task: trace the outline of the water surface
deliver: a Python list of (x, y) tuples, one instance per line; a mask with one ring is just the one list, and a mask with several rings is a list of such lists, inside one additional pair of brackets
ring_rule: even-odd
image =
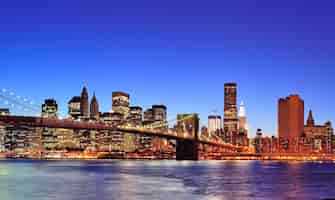
[(132, 199), (139, 200), (164, 199), (168, 200), (191, 199), (217, 200), (232, 199), (324, 199), (335, 198), (335, 163), (305, 162), (271, 162), (249, 161), (205, 161), (193, 162), (161, 161), (35, 161), (13, 160), (1, 160), (0, 165), (0, 200), (89, 200), (93, 199), (106, 200), (125, 200)]

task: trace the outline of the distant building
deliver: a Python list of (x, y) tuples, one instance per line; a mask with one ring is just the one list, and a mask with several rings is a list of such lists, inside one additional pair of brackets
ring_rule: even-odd
[(142, 126), (142, 111), (143, 109), (141, 107), (137, 106), (132, 106), (134, 107), (130, 107), (130, 110), (128, 118), (128, 123), (133, 127), (138, 127)]
[[(57, 129), (51, 128), (40, 128), (41, 140), (42, 146), (43, 144), (44, 149), (49, 150), (54, 149), (56, 146), (58, 141), (57, 140)], [(45, 118), (57, 119), (58, 117), (58, 113), (57, 115), (58, 110), (58, 106), (56, 100), (52, 99), (46, 99), (44, 103), (43, 105), (42, 103), (42, 112), (41, 116)]]
[(247, 130), (248, 129), (247, 124), (246, 111), (245, 106), (243, 102), (244, 101), (242, 101), (239, 108), (238, 119), (239, 119), (238, 128), (243, 130)]
[(80, 103), (80, 110), (81, 118), (86, 119), (90, 118), (89, 117), (89, 101), (87, 89), (88, 88), (84, 87), (81, 94)]
[(247, 146), (249, 145), (248, 132), (247, 122), (245, 105), (243, 104), (245, 103), (241, 102), (238, 115), (238, 133), (236, 136), (236, 137), (232, 140), (236, 142), (234, 143), (240, 146)]
[(8, 108), (0, 108), (0, 116), (3, 116), (10, 115), (10, 112)]
[(148, 126), (146, 125), (150, 125), (154, 123), (153, 112), (152, 108), (145, 110), (144, 113), (143, 121), (143, 125)]
[(94, 93), (90, 103), (90, 118), (93, 120), (98, 120), (99, 118), (99, 104), (95, 94), (95, 91)]
[(113, 92), (112, 95), (112, 111), (116, 113), (120, 113), (121, 114), (124, 121), (128, 118), (130, 107), (129, 109), (130, 102), (130, 98), (129, 94), (128, 94), (124, 92)]
[[(333, 130), (331, 122), (327, 122), (323, 125), (316, 125), (315, 122), (313, 115), (311, 110), (310, 110), (306, 124), (304, 127), (304, 133), (302, 136), (303, 141), (301, 142), (304, 147), (304, 150), (309, 152), (316, 153), (332, 153), (332, 142)], [(309, 149), (306, 148), (309, 147)]]
[(254, 139), (254, 144), (255, 148), (254, 148), (256, 153), (263, 153), (262, 148), (263, 145), (262, 142), (263, 133), (262, 135), (262, 129), (257, 129), (256, 136), (255, 141)]
[(235, 83), (226, 83), (224, 86), (224, 130), (226, 138), (225, 137), (226, 142), (233, 143), (234, 143), (233, 139), (236, 134), (237, 136), (238, 130), (238, 123), (237, 102), (237, 84)]
[(58, 117), (58, 113), (57, 115), (58, 110), (58, 106), (56, 100), (52, 99), (46, 99), (42, 105), (42, 111), (41, 116), (45, 118), (52, 118), (57, 119)]
[(158, 128), (162, 130), (166, 130), (168, 129), (167, 118), (167, 107), (164, 105), (153, 105), (152, 108), (153, 121), (154, 121), (156, 128), (155, 126), (156, 130)]
[(278, 125), (279, 139), (283, 142), (282, 147), (287, 149), (285, 150), (289, 152), (295, 152), (299, 150), (297, 148), (299, 137), (301, 137), (304, 132), (304, 101), (297, 95), (292, 95), (284, 99), (282, 97), (278, 102)]
[(200, 133), (201, 132), (200, 136), (203, 137), (208, 138), (209, 136), (209, 132), (207, 127), (206, 126), (202, 126), (201, 129)]
[(6, 148), (5, 150), (5, 143), (6, 129), (6, 125), (1, 123), (0, 121), (0, 152), (5, 152)]
[(221, 116), (217, 115), (211, 115), (209, 116), (208, 117), (208, 132), (209, 136), (211, 135), (215, 135), (217, 131), (222, 129), (222, 120)]
[(5, 144), (5, 148), (7, 152), (19, 154), (23, 154), (28, 151), (32, 152), (35, 147), (38, 147), (35, 136), (36, 129), (31, 127), (22, 127), (10, 126), (6, 126)]
[(80, 119), (81, 113), (81, 97), (79, 96), (74, 96), (68, 103), (68, 115), (70, 119), (76, 120)]

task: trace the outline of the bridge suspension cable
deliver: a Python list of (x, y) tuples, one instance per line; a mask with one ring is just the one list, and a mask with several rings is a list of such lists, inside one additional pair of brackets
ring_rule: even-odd
[(12, 108), (16, 108), (19, 110), (25, 112), (23, 113), (29, 112), (33, 113), (35, 115), (40, 112), (40, 108), (34, 104), (34, 101), (22, 96), (18, 95), (13, 92), (6, 89), (2, 89), (0, 93), (0, 102), (2, 102), (7, 106)]
[[(9, 107), (19, 109), (17, 110), (24, 113), (22, 114), (34, 114), (32, 115), (40, 116), (41, 114), (41, 106), (34, 103), (36, 101), (31, 100), (31, 98), (24, 97), (15, 93), (14, 92), (7, 89), (2, 89), (0, 92), (0, 103), (3, 102), (3, 104)], [(66, 115), (62, 112), (58, 111), (58, 116), (62, 118), (66, 118)]]

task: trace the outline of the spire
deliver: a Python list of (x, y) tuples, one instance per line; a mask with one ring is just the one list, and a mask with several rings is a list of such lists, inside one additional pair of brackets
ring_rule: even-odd
[(313, 117), (312, 110), (310, 110), (308, 116), (307, 122), (307, 126), (314, 126), (315, 124), (314, 118)]
[(244, 102), (242, 101), (240, 105), (239, 110), (238, 116), (241, 117), (246, 117), (246, 112)]
[(93, 119), (97, 120), (99, 117), (99, 106), (95, 93), (95, 92), (94, 90), (93, 96), (91, 100), (90, 107), (90, 115), (91, 119)]
[(88, 117), (89, 115), (88, 94), (86, 86), (84, 86), (81, 94), (81, 102), (80, 106), (81, 116), (84, 117)]

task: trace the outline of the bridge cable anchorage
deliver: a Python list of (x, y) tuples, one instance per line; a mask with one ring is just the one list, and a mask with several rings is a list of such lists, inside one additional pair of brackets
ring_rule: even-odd
[(15, 93), (10, 91), (6, 89), (2, 89), (0, 95), (0, 100), (4, 101), (6, 105), (10, 105), (14, 108), (15, 107), (24, 112), (29, 112), (29, 111), (35, 114), (40, 115), (37, 113), (40, 113), (40, 109), (38, 106), (34, 105), (34, 103), (33, 101), (23, 97), (15, 94)]

